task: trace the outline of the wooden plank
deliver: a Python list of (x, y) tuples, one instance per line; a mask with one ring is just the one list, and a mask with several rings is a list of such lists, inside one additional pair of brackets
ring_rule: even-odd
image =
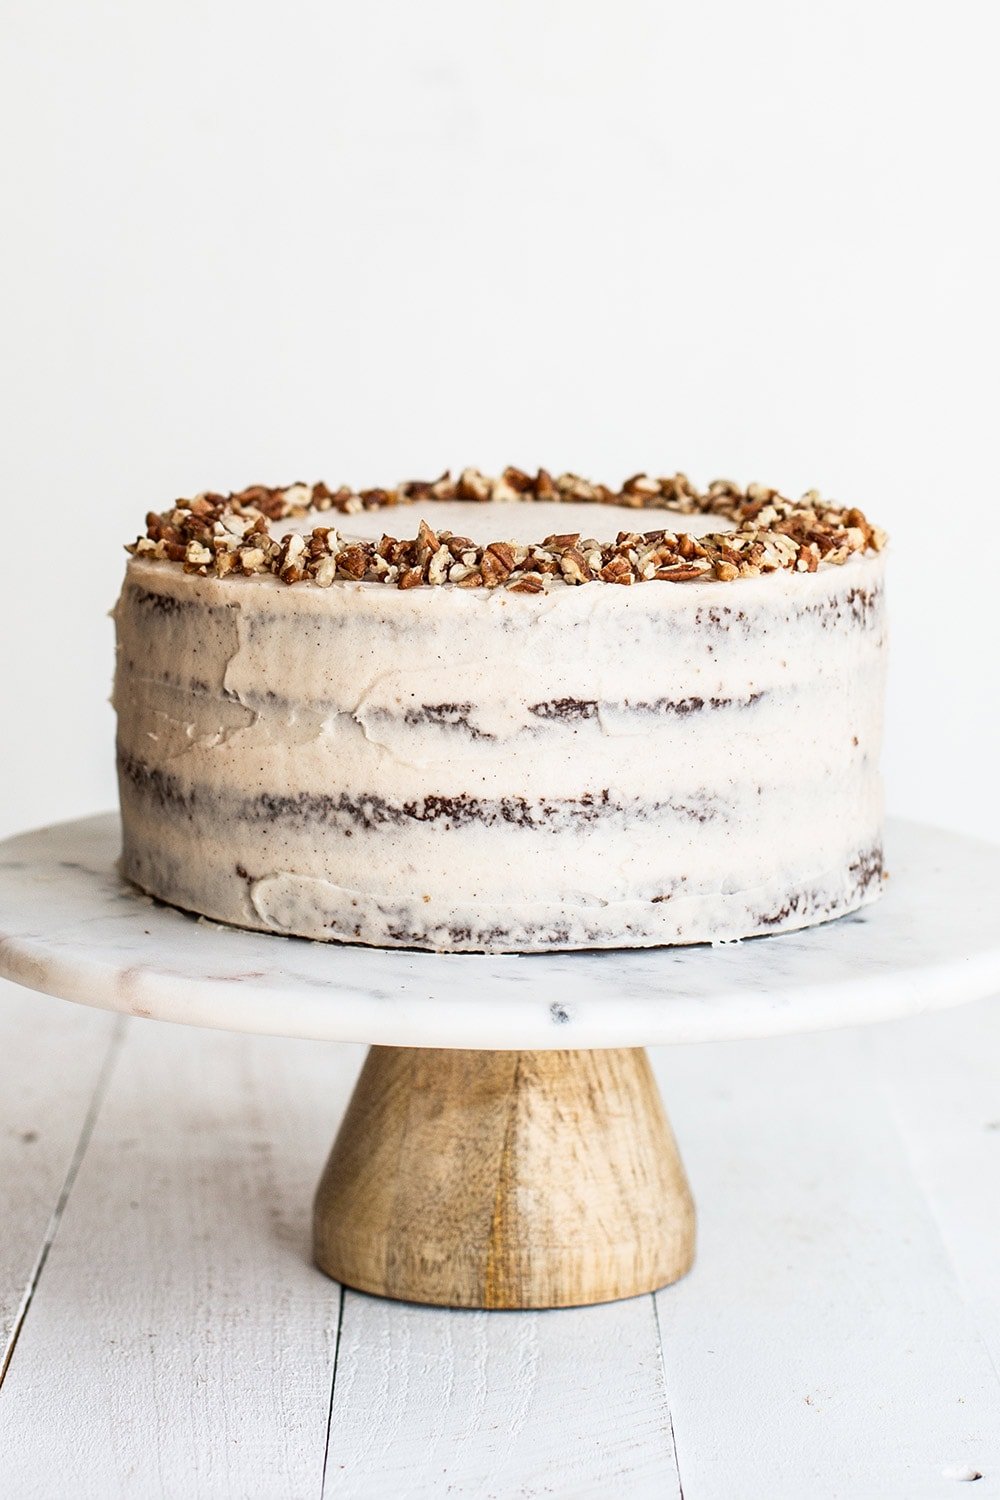
[(955, 1012), (921, 1017), (904, 1026), (876, 1028), (871, 1035), (878, 1066), (915, 1177), (928, 1199), (936, 1224), (995, 1365), (1000, 1369), (1000, 1055), (1000, 1000), (991, 1000)]
[(71, 1005), (0, 981), (0, 1182), (2, 1186), (2, 1231), (0, 1235), (0, 1380), (29, 1303), (87, 1134), (100, 1087), (114, 1048), (114, 1035), (125, 1023), (114, 1016)]
[(679, 1468), (686, 1500), (802, 1500), (869, 1500), (880, 1495), (941, 1500), (957, 1473), (984, 1473), (976, 1495), (1000, 1494), (1000, 1385), (888, 1110), (866, 1036), (852, 1033), (675, 1050), (657, 1056), (657, 1064), (701, 1211), (699, 1258), (691, 1278), (657, 1295)]
[(113, 1496), (260, 1497), (319, 1495), (341, 1290), (310, 1265), (309, 1200), (360, 1060), (359, 1049), (231, 1035), (143, 1023), (129, 1032), (8, 1373), (0, 1462), (0, 1494), (24, 1497), (66, 1494), (77, 1500), (109, 1500)]
[(408, 1500), (436, 1500), (440, 1496), (552, 1496), (665, 1500), (680, 1496), (660, 1361), (654, 1304), (650, 1296), (584, 1309), (513, 1313), (453, 1311), (390, 1302), (347, 1291), (337, 1367), (324, 1495), (342, 1500), (378, 1500), (405, 1494)]
[[(983, 1472), (976, 1495), (1000, 1494), (997, 1363), (1000, 1094), (996, 1071), (1000, 1009), (986, 1006), (857, 1034), (674, 1050), (655, 1059), (700, 1206), (700, 1256), (692, 1277), (656, 1298), (686, 1500), (947, 1496), (957, 1475)], [(31, 1496), (294, 1496), (319, 1493), (339, 1309), (338, 1290), (308, 1267), (309, 1195), (360, 1058), (359, 1051), (132, 1023), (9, 1368), (0, 1441), (0, 1494)], [(678, 1495), (651, 1299), (581, 1310), (527, 1315), (451, 1313), (346, 1294), (325, 1471), (327, 1495)], [(5, 1002), (32, 1007), (18, 1018), (2, 1007), (5, 1070), (3, 1166), (18, 1165), (18, 1120), (39, 1120), (49, 1149), (41, 1240), (75, 1154), (66, 1100), (89, 1065), (106, 1062), (110, 1018), (8, 990)], [(4, 1254), (31, 1205), (31, 1177), (4, 1170), (22, 1205), (0, 1234)], [(75, 1142), (94, 1102), (80, 1093)]]

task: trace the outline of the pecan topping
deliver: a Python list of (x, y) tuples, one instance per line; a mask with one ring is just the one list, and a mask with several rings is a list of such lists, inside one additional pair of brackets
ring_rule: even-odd
[(344, 548), (338, 555), (338, 569), (345, 577), (357, 580), (364, 577), (368, 560), (363, 549), (360, 545), (351, 545)]
[[(289, 585), (307, 581), (328, 588), (338, 579), (385, 583), (404, 589), (423, 585), (543, 593), (547, 576), (572, 587), (595, 580), (622, 585), (652, 580), (729, 582), (782, 569), (805, 573), (844, 562), (853, 554), (884, 549), (887, 536), (858, 509), (838, 507), (811, 490), (796, 502), (756, 483), (743, 490), (729, 480), (715, 480), (703, 494), (683, 474), (656, 478), (642, 472), (633, 475), (616, 491), (567, 472), (555, 478), (543, 468), (535, 476), (510, 465), (498, 479), (466, 467), (455, 481), (447, 471), (435, 480), (410, 480), (388, 489), (355, 490), (297, 483), (283, 488), (253, 486), (227, 496), (210, 492), (179, 500), (165, 513), (148, 512), (145, 534), (127, 549), (135, 555), (181, 565), (186, 572), (206, 576), (273, 574)], [(498, 539), (482, 547), (467, 537), (436, 529), (422, 516), (409, 540), (384, 535), (378, 543), (346, 541), (334, 526), (317, 525), (307, 534), (291, 531), (277, 540), (269, 527), (284, 519), (326, 512), (346, 514), (457, 499), (566, 502), (624, 506), (634, 510), (667, 510), (677, 515), (712, 514), (729, 521), (731, 529), (698, 536), (682, 531), (620, 531), (613, 543), (581, 538), (579, 533), (554, 533), (532, 547)]]
[(615, 556), (600, 571), (600, 577), (606, 582), (618, 584), (631, 585), (634, 580), (631, 566), (627, 557)]

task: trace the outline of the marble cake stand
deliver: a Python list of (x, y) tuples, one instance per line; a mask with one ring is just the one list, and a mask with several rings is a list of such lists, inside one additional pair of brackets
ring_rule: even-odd
[(139, 1016), (211, 1027), (373, 1044), (320, 1184), (315, 1205), (315, 1255), (320, 1268), (348, 1285), (391, 1297), (455, 1306), (506, 1308), (590, 1304), (651, 1290), (683, 1276), (694, 1256), (694, 1210), (681, 1163), (643, 1050), (648, 1044), (758, 1037), (887, 1019), (983, 997), (1000, 988), (1000, 848), (905, 822), (890, 825), (887, 843), (890, 882), (880, 903), (820, 928), (717, 947), (519, 956), (444, 955), (319, 944), (229, 929), (164, 907), (133, 890), (117, 876), (118, 819), (108, 815), (32, 832), (0, 844), (0, 975), (42, 992)]

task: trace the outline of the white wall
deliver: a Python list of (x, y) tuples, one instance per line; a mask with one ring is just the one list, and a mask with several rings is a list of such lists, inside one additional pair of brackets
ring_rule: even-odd
[(305, 477), (370, 484), (462, 464), (567, 467), (611, 481), (641, 467), (768, 481), (795, 493), (812, 485), (863, 508), (892, 531), (893, 674), (885, 767), (892, 810), (1000, 837), (995, 423), (998, 392), (995, 40), (989, 3), (628, 0), (383, 0), (379, 3), (5, 0), (0, 280), (4, 351), (0, 493), (5, 560), (0, 598), (3, 779), (0, 832), (113, 804), (109, 605), (144, 510), (201, 488)]

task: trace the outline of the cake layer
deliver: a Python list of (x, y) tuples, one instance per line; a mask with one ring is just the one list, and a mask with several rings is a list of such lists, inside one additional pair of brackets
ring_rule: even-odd
[[(133, 557), (117, 609), (119, 756), (126, 875), (154, 895), (222, 921), (306, 937), (461, 950), (530, 950), (715, 941), (802, 926), (852, 909), (877, 895), (881, 885), (881, 787), (879, 773), (885, 650), (882, 555), (858, 551), (839, 566), (670, 585), (572, 587), (556, 576), (541, 594), (482, 588), (387, 588), (375, 581), (285, 584), (273, 573), (203, 577), (161, 560)], [(538, 517), (543, 505), (456, 504), (458, 516), (432, 519), (478, 541), (512, 530), (510, 511)], [(378, 537), (382, 517), (343, 517), (341, 532)], [(601, 537), (600, 511), (583, 506)], [(677, 522), (654, 512), (643, 526)], [(707, 520), (684, 516), (691, 534)]]

